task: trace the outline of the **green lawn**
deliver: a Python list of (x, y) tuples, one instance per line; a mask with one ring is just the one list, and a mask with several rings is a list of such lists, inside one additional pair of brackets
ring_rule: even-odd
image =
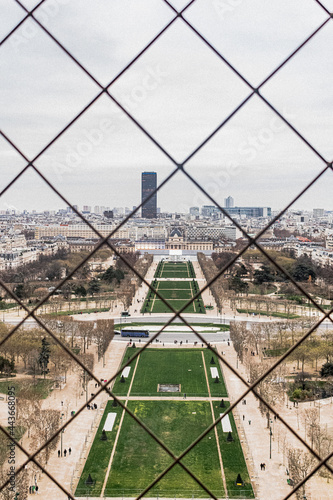
[[(229, 417), (232, 429), (232, 435), (235, 441), (229, 442), (227, 440), (228, 433), (224, 433), (220, 422), (217, 426), (217, 428), (225, 475), (229, 498), (254, 498), (254, 495), (245, 460), (233, 416), (230, 412)], [(224, 404), (226, 405), (225, 409), (221, 408), (216, 402), (214, 405), (214, 411), (216, 420), (229, 406), (229, 401)], [(235, 482), (239, 472), (245, 485), (236, 487)]]
[(194, 278), (195, 274), (192, 263), (190, 261), (186, 262), (167, 262), (161, 261), (158, 265), (155, 274), (155, 278)]
[[(195, 280), (189, 281), (173, 281), (167, 282), (154, 280), (152, 285), (159, 293), (175, 310), (179, 310), (186, 305), (186, 304), (199, 290), (198, 284)], [(140, 312), (163, 313), (171, 312), (171, 309), (160, 299), (156, 295), (152, 290), (150, 290)], [(200, 296), (184, 310), (184, 312), (205, 314), (205, 308), (201, 296)]]
[(69, 315), (86, 314), (94, 313), (99, 312), (106, 312), (110, 310), (110, 309), (111, 308), (107, 307), (105, 308), (101, 308), (83, 309), (64, 311), (62, 311), (47, 313), (48, 316), (65, 316)]
[[(214, 355), (210, 349), (206, 349), (202, 352), (204, 352), (205, 361), (210, 390), (212, 397), (218, 396), (222, 398), (223, 397), (228, 397), (227, 391), (219, 362), (219, 358), (215, 355)], [(212, 378), (210, 368), (214, 368), (213, 367), (217, 368), (219, 375), (219, 382), (216, 384), (215, 379)], [(213, 357), (215, 364), (210, 363)]]
[[(129, 416), (125, 415), (123, 425), (105, 491), (105, 496), (136, 496), (156, 478), (172, 461), (171, 457)], [(135, 414), (141, 420), (176, 454), (180, 453), (212, 423), (212, 417), (209, 402), (163, 401), (130, 401), (128, 406)], [(224, 497), (224, 493), (216, 442), (212, 431), (183, 459), (184, 463), (218, 497)], [(146, 496), (154, 496), (196, 498), (207, 497), (207, 493), (178, 465), (168, 472)]]
[[(136, 326), (145, 327), (152, 325), (159, 326), (164, 326), (166, 322), (149, 322), (149, 324), (142, 322), (137, 322), (133, 321), (131, 322), (127, 322), (131, 320), (129, 319), (125, 322), (121, 323), (115, 323), (114, 328), (119, 330), (124, 326), (128, 327), (132, 327)], [(220, 332), (229, 331), (230, 328), (229, 325), (222, 324), (208, 323), (199, 323), (191, 322), (191, 324), (194, 328), (198, 326), (203, 328), (207, 327), (214, 327), (218, 328)], [(176, 320), (172, 322), (172, 326), (184, 326), (184, 323), (176, 318)]]
[(261, 311), (257, 310), (245, 309), (238, 309), (237, 307), (237, 312), (245, 314), (252, 314), (256, 315), (267, 316), (283, 318), (288, 319), (295, 319), (300, 318), (300, 316), (295, 314), (290, 313), (274, 312)]
[[(204, 356), (210, 389), (212, 396), (227, 397), (221, 370), (216, 354), (208, 349), (190, 349), (172, 348), (168, 349), (148, 348), (140, 354), (130, 396), (160, 396), (159, 400), (129, 401), (128, 408), (177, 455), (187, 448), (212, 422), (211, 405), (206, 401), (191, 401), (183, 399), (184, 392), (187, 397), (208, 395), (207, 381), (205, 376), (202, 355)], [(170, 456), (131, 417), (125, 414), (105, 491), (105, 497), (136, 496), (154, 480), (171, 462)], [(122, 411), (120, 407), (112, 407), (110, 400), (104, 413), (76, 492), (76, 496), (99, 496), (111, 454)], [(229, 498), (253, 498), (253, 493), (240, 442), (232, 415), (230, 415), (234, 441), (230, 443), (226, 441), (227, 434), (222, 432), (221, 423), (217, 426), (219, 442), (223, 459)], [(213, 430), (184, 458), (183, 463), (219, 498), (225, 497), (215, 435)], [(207, 498), (207, 494), (179, 465), (172, 468), (146, 496), (151, 497), (164, 497)], [(113, 431), (108, 434), (108, 443), (101, 441), (100, 437), (106, 416), (109, 411), (114, 411), (118, 414)], [(135, 360), (132, 364), (130, 375), (124, 384), (120, 384), (120, 376), (115, 382), (114, 391), (118, 396), (127, 394), (133, 374)], [(157, 393), (158, 384), (181, 384), (181, 393)], [(138, 348), (127, 347), (123, 361), (123, 365), (134, 353), (138, 352)], [(220, 383), (216, 384), (210, 374), (210, 367), (217, 367)], [(219, 407), (220, 401), (213, 401), (215, 419), (225, 410)], [(89, 472), (96, 483), (90, 490), (85, 484)], [(238, 472), (245, 483), (243, 487), (236, 487), (235, 482)], [(174, 401), (163, 400), (163, 396), (175, 395), (179, 395), (179, 399)], [(225, 401), (226, 409), (230, 402)], [(213, 356), (215, 363), (210, 364)]]
[[(121, 377), (121, 373), (115, 380), (112, 392), (118, 396), (126, 396), (128, 392), (130, 384), (132, 379), (137, 358), (129, 365), (131, 369), (128, 377), (126, 378), (124, 383), (120, 383)], [(129, 347), (126, 351), (122, 363), (123, 367), (127, 361), (140, 349), (138, 348)]]
[[(138, 396), (151, 395), (156, 396), (179, 395), (182, 397), (185, 392), (188, 396), (208, 396), (208, 391), (204, 371), (201, 350), (197, 349), (159, 349), (147, 349), (141, 354), (131, 392), (131, 396)], [(158, 384), (181, 384), (181, 393), (161, 393), (157, 392)], [(130, 347), (127, 352), (132, 350)], [(125, 384), (129, 387), (129, 383)]]
[(181, 281), (164, 281), (154, 280), (152, 284), (152, 285), (156, 290), (157, 288), (160, 293), (165, 290), (171, 290), (177, 287), (181, 288), (179, 289), (187, 290), (191, 291), (192, 287), (191, 286), (192, 281), (179, 280)]
[[(80, 496), (100, 496), (112, 450), (119, 425), (121, 414), (123, 410), (120, 406), (112, 407), (112, 402), (109, 400), (103, 415), (84, 468), (76, 490), (75, 495)], [(106, 433), (108, 440), (106, 441), (101, 441), (101, 436), (105, 421), (109, 412), (117, 413), (117, 415), (112, 431)], [(92, 487), (88, 487), (85, 483), (90, 473), (95, 483)]]

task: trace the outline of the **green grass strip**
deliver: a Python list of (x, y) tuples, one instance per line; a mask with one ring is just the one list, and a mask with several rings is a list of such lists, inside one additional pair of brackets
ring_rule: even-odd
[(258, 315), (265, 316), (277, 317), (281, 318), (294, 319), (300, 318), (301, 316), (295, 314), (278, 312), (268, 312), (255, 310), (247, 309), (237, 309), (237, 312), (241, 313)]
[[(217, 428), (224, 469), (229, 498), (254, 498), (254, 494), (241, 445), (238, 434), (233, 415), (228, 413), (232, 429), (232, 436), (234, 440), (228, 443), (227, 439), (228, 433), (224, 433), (222, 427), (221, 423), (217, 424)], [(221, 408), (218, 403), (213, 403), (214, 409), (215, 419), (219, 418), (220, 414), (224, 412), (229, 406), (229, 402), (225, 402), (225, 409)], [(243, 486), (236, 486), (236, 479), (238, 474), (240, 474), (243, 481)]]
[[(211, 350), (207, 348), (203, 351), (205, 360), (208, 379), (211, 395), (213, 397), (228, 397), (228, 395), (224, 380), (219, 362), (219, 358), (213, 354)], [(213, 368), (216, 367), (218, 371), (219, 381), (217, 384), (214, 379), (212, 378), (210, 368)], [(212, 359), (214, 360), (215, 364), (211, 364)]]
[[(108, 402), (103, 415), (91, 448), (84, 468), (75, 492), (75, 496), (91, 496), (93, 497), (100, 496), (113, 447), (119, 425), (121, 414), (123, 410), (120, 406), (112, 407), (112, 401), (108, 401)], [(106, 441), (101, 441), (101, 436), (105, 421), (109, 412), (117, 413), (116, 419), (112, 431), (106, 433), (108, 440)], [(90, 474), (95, 484), (92, 486), (87, 486), (85, 482)]]

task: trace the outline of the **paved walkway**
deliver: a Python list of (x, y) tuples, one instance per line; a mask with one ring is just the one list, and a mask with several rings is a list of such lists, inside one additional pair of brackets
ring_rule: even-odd
[[(270, 458), (270, 438), (269, 431), (266, 427), (266, 418), (262, 417), (258, 407), (258, 403), (252, 393), (246, 396), (246, 405), (239, 403), (234, 411), (234, 415), (240, 438), (242, 442), (250, 474), (256, 490), (257, 498), (261, 500), (281, 500), (291, 491), (291, 487), (287, 484), (286, 463), (285, 451), (287, 447), (293, 447), (304, 448), (300, 441), (288, 431), (282, 423), (273, 419), (272, 428), (273, 433), (271, 459)], [(333, 500), (333, 482), (327, 483), (325, 479), (319, 477), (315, 477), (309, 481), (307, 489), (307, 500)], [(288, 409), (285, 403), (278, 408), (279, 413), (304, 439), (304, 430), (300, 413), (305, 407), (310, 407), (314, 403), (307, 403), (299, 406), (298, 410), (288, 404)], [(242, 395), (247, 386), (223, 364), (223, 371), (231, 403)], [(329, 400), (325, 400), (321, 405), (320, 425), (327, 425), (333, 430), (332, 412), (333, 406)], [(218, 346), (219, 351), (224, 351), (226, 360), (235, 368), (237, 367), (237, 356), (232, 346)], [(247, 377), (244, 366), (238, 362), (238, 371), (246, 381)], [(266, 463), (266, 471), (260, 471), (260, 463)]]
[[(108, 395), (103, 392), (95, 400), (98, 406), (99, 410), (89, 410), (85, 409), (66, 429), (63, 435), (63, 449), (67, 449), (71, 446), (72, 451), (71, 455), (66, 457), (58, 458), (57, 450), (60, 449), (60, 441), (56, 450), (53, 452), (46, 469), (65, 487), (70, 491), (70, 488), (73, 472), (80, 458), (81, 452), (85, 448), (87, 433), (93, 426), (95, 419), (98, 424), (103, 412), (100, 408), (102, 403), (108, 399)], [(76, 376), (69, 376), (66, 388), (60, 391), (54, 391), (50, 397), (45, 400), (42, 408), (51, 408), (64, 410), (64, 418), (70, 415), (70, 411), (80, 407), (84, 402), (84, 396), (78, 395), (78, 381)], [(108, 379), (115, 373), (118, 368), (127, 344), (118, 343), (111, 343), (105, 356), (105, 368), (102, 360), (94, 367), (94, 372), (98, 378)], [(49, 500), (67, 500), (67, 496), (44, 474), (37, 474), (39, 489), (42, 498)], [(88, 394), (93, 393), (95, 389), (95, 381), (89, 382), (89, 390)], [(92, 442), (95, 432), (91, 431), (89, 439)], [(33, 495), (29, 495), (29, 500), (36, 497)], [(83, 458), (89, 456), (85, 452)], [(83, 466), (84, 460), (81, 461)]]

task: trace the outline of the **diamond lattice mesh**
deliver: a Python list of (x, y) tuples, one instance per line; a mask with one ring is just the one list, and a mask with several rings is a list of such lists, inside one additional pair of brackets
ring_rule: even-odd
[[(301, 71), (314, 60), (313, 47), (325, 40), (328, 48), (332, 28), (329, 2), (308, 1), (308, 15), (302, 13), (301, 2), (284, 3), (278, 7), (285, 10), (285, 17), (297, 18), (296, 43), (292, 47), (287, 27), (283, 24), (276, 26), (274, 13), (278, 6), (270, 2), (258, 9), (259, 19), (248, 17), (249, 2), (226, 0), (206, 2), (202, 0), (141, 2), (141, 26), (129, 8), (120, 26), (112, 25), (120, 34), (124, 31), (122, 57), (117, 58), (109, 48), (110, 71), (98, 62), (103, 45), (96, 35), (108, 18), (102, 19), (106, 4), (77, 3), (75, 8), (86, 11), (91, 23), (86, 37), (83, 29), (81, 42), (71, 37), (71, 22), (57, 23), (58, 12), (67, 2), (44, 0), (38, 3), (14, 0), (6, 2), (10, 15), (9, 27), (1, 42), (1, 50), (8, 50), (11, 65), (5, 73), (17, 92), (16, 102), (8, 102), (8, 111), (13, 117), (0, 131), (2, 141), (15, 157), (15, 165), (0, 194), (10, 201), (12, 192), (31, 177), (33, 183), (73, 210), (100, 242), (66, 277), (59, 280), (53, 290), (41, 296), (35, 306), (28, 307), (3, 280), (0, 287), (26, 312), (26, 316), (4, 336), (1, 346), (20, 333), (20, 327), (32, 319), (84, 373), (99, 385), (95, 392), (66, 423), (59, 422), (56, 430), (32, 453), (16, 441), (16, 447), (22, 451), (22, 459), (17, 474), (30, 462), (34, 462), (54, 483), (64, 497), (74, 498), (74, 493), (40, 462), (41, 452), (67, 428), (74, 432), (81, 412), (101, 394), (108, 393), (143, 430), (148, 433), (170, 460), (168, 467), (136, 496), (144, 496), (178, 464), (191, 476), (196, 487), (213, 499), (217, 496), (185, 465), (186, 457), (222, 421), (220, 416), (208, 427), (180, 454), (175, 454), (110, 388), (124, 367), (101, 385), (93, 370), (67, 346), (55, 328), (38, 315), (44, 305), (102, 248), (109, 248), (174, 314), (125, 365), (130, 366), (177, 317), (197, 336), (197, 340), (217, 355), (223, 366), (242, 382), (242, 390), (224, 413), (229, 415), (251, 391), (279, 422), (315, 459), (314, 464), (284, 499), (302, 491), (302, 487), (322, 466), (332, 473), (329, 463), (332, 453), (318, 453), (277, 410), (261, 389), (266, 381), (276, 377), (284, 360), (302, 346), (325, 320), (330, 320), (331, 310), (323, 307), (291, 276), (290, 272), (261, 245), (260, 240), (288, 210), (320, 184), (327, 189), (332, 175), (331, 151), (327, 145), (329, 124), (319, 138), (307, 120), (304, 132), (302, 118), (285, 110), (297, 97), (288, 84)], [(47, 165), (58, 157), (58, 147), (69, 147), (78, 137), (78, 130), (104, 110), (128, 138), (135, 137), (134, 144), (143, 141), (148, 164), (153, 164), (153, 158), (162, 163), (163, 180), (156, 190), (161, 193), (169, 186), (182, 182), (194, 192), (194, 197), (216, 207), (245, 238), (244, 246), (207, 283), (189, 302), (177, 310), (147, 281), (110, 240), (142, 208), (140, 203), (106, 236), (76, 208), (71, 192), (74, 176), (73, 167), (69, 167), (70, 182), (65, 186), (63, 165), (48, 171)], [(258, 250), (319, 313), (319, 319), (308, 328), (278, 360), (268, 365), (259, 376), (247, 381), (222, 355), (218, 354), (182, 313), (192, 303), (215, 283), (252, 248)], [(253, 236), (224, 210), (219, 190), (202, 181), (202, 170), (207, 167), (212, 177), (217, 173), (206, 158), (210, 147), (217, 148), (232, 140), (229, 123), (255, 120), (260, 114), (259, 108), (270, 115), (270, 124), (293, 138), (286, 148), (284, 135), (273, 157), (285, 147), (285, 158), (295, 162), (299, 148), (310, 157), (313, 167), (303, 174), (300, 169), (290, 180), (294, 188), (288, 192), (284, 208)], [(262, 25), (279, 41), (278, 32), (284, 31), (287, 42), (268, 57), (240, 44), (244, 20), (250, 23), (257, 43), (266, 43)], [(46, 131), (42, 96), (47, 86), (52, 88), (55, 119)], [(25, 93), (25, 85), (29, 86), (28, 65), (35, 65), (37, 86), (34, 97)], [(167, 106), (161, 104), (154, 93), (155, 85), (169, 86)], [(315, 63), (314, 93), (319, 90), (320, 71), (328, 71), (323, 59)], [(263, 173), (263, 184), (268, 188), (275, 174), (277, 180), (282, 173), (273, 170)], [(31, 133), (23, 137), (23, 124), (30, 119), (32, 129), (38, 130), (38, 141)], [(224, 93), (216, 102), (206, 97), (217, 87), (224, 85)], [(50, 59), (45, 66), (39, 64), (41, 45), (49, 50)], [(155, 61), (162, 54), (164, 67), (149, 67), (149, 60)], [(168, 81), (168, 72), (171, 68), (179, 74), (179, 82)], [(56, 71), (66, 73), (66, 80), (55, 81), (50, 77)], [(228, 182), (238, 184), (243, 181), (230, 169)], [(217, 21), (226, 27), (222, 34), (212, 28)], [(252, 55), (263, 59), (257, 70), (251, 59)], [(191, 66), (193, 81), (185, 82), (186, 71)], [(127, 92), (133, 82), (136, 86), (129, 99)], [(191, 61), (190, 55), (197, 51), (199, 55), (196, 61)], [(58, 91), (67, 95), (63, 103), (58, 97)], [(1, 425), (2, 433), (12, 440), (8, 431)], [(180, 47), (178, 55), (172, 48), (174, 42)], [(78, 99), (72, 101), (70, 92), (78, 94)], [(232, 43), (239, 45), (236, 51), (231, 49)], [(265, 130), (263, 136), (269, 143), (269, 136)], [(1, 486), (4, 493), (9, 480)], [(152, 21), (142, 26), (145, 19)], [(232, 100), (226, 96), (232, 91)], [(98, 142), (100, 134), (92, 139)], [(154, 72), (155, 83), (150, 81)], [(144, 65), (148, 73), (142, 73)]]

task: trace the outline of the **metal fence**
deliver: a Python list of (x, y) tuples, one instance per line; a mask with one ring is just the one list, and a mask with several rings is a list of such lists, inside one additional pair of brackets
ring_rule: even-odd
[[(244, 247), (203, 289), (207, 289), (251, 247), (258, 249), (267, 260), (276, 267), (321, 314), (321, 317), (312, 328), (260, 377), (250, 385), (223, 357), (219, 356), (222, 363), (241, 379), (247, 388), (241, 396), (231, 404), (226, 413), (231, 412), (248, 393), (252, 392), (265, 403), (267, 407), (317, 460), (317, 464), (313, 469), (283, 500), (288, 500), (310, 478), (324, 465), (331, 474), (333, 470), (328, 461), (333, 455), (321, 456), (284, 420), (268, 402), (264, 401), (256, 389), (258, 384), (306, 340), (326, 318), (332, 321), (330, 315), (332, 311), (323, 309), (286, 270), (281, 267), (260, 244), (258, 240), (283, 214), (327, 172), (332, 170), (332, 162), (325, 158), (317, 148), (307, 140), (295, 126), (272, 105), (261, 93), (262, 86), (273, 78), (288, 62), (292, 63), (294, 56), (330, 22), (333, 16), (321, 1), (313, 0), (323, 11), (326, 16), (325, 21), (302, 43), (273, 71), (257, 87), (253, 87), (243, 75), (183, 16), (197, 0), (191, 0), (182, 10), (178, 10), (167, 0), (160, 0), (172, 10), (174, 16), (170, 22), (105, 86), (49, 31), (37, 17), (38, 9), (48, 0), (42, 0), (30, 11), (20, 0), (12, 0), (25, 12), (25, 16), (2, 41), (1, 45), (5, 44), (27, 20), (31, 20), (65, 52), (74, 65), (78, 66), (99, 88), (97, 95), (36, 155), (31, 160), (26, 153), (12, 141), (5, 129), (0, 132), (1, 136), (26, 163), (24, 167), (1, 192), (1, 197), (29, 170), (34, 172), (66, 205), (70, 207), (95, 234), (100, 241), (92, 252), (64, 279), (34, 307), (29, 309), (10, 289), (4, 282), (0, 281), (1, 285), (26, 313), (26, 317), (20, 321), (0, 343), (0, 347), (20, 328), (28, 318), (33, 318), (54, 340), (58, 344), (99, 384), (98, 379), (44, 323), (37, 313), (41, 306), (103, 246), (108, 246), (131, 270), (140, 279), (150, 288), (150, 284), (144, 279), (109, 240), (131, 217), (141, 209), (142, 204), (136, 207), (107, 237), (103, 237), (90, 221), (61, 193), (35, 164), (59, 138), (63, 136), (78, 119), (92, 107), (99, 97), (103, 94), (133, 123), (174, 166), (173, 170), (149, 197), (149, 199), (159, 191), (179, 172), (188, 180), (239, 229), (248, 242)], [(169, 30), (176, 20), (180, 22), (220, 59), (248, 88), (248, 95), (192, 152), (182, 163), (177, 162), (174, 158), (154, 137), (113, 95), (112, 86), (149, 48)], [(322, 161), (322, 170), (267, 225), (254, 237), (249, 236), (237, 221), (233, 220), (224, 209), (185, 168), (187, 164), (250, 100), (255, 95)], [(182, 460), (222, 419), (217, 420), (181, 454), (177, 456), (134, 415), (107, 387), (120, 374), (121, 369), (97, 391), (95, 395), (89, 399), (88, 404), (102, 391), (106, 391), (167, 453), (173, 460), (172, 464), (141, 492), (136, 492), (137, 499), (145, 495), (171, 469), (178, 463), (211, 498), (216, 498), (213, 492), (194, 475), (184, 464)], [(167, 304), (174, 314), (165, 324), (142, 348), (140, 352), (146, 349), (175, 318), (179, 318), (187, 327), (191, 329), (202, 343), (211, 348), (202, 336), (182, 315), (187, 306), (195, 300), (204, 290), (200, 290), (184, 307), (177, 311)], [(30, 453), (16, 441), (16, 446), (28, 457), (17, 471), (18, 474), (29, 462), (33, 462), (72, 500), (74, 495), (69, 491), (39, 463), (36, 457), (41, 450), (45, 448), (54, 437), (54, 435), (34, 453)], [(85, 403), (69, 421), (76, 420), (85, 407)], [(11, 440), (13, 439), (2, 425), (1, 430)], [(125, 365), (129, 365), (140, 353), (136, 353)], [(69, 423), (65, 423), (56, 433), (60, 434)], [(165, 299), (155, 291), (158, 298), (166, 304)], [(9, 480), (0, 487), (5, 489)]]

